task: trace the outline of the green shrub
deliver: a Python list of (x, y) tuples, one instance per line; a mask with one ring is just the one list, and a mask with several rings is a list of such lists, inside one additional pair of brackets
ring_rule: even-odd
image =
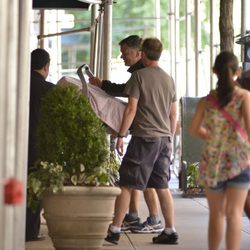
[(40, 200), (43, 194), (47, 189), (57, 193), (65, 185), (112, 185), (114, 181), (114, 176), (117, 176), (117, 172), (118, 166), (115, 157), (110, 157), (105, 126), (101, 122), (92, 109), (87, 98), (73, 86), (62, 87), (56, 86), (42, 99), (41, 106), (41, 110), (38, 133), (38, 146), (40, 155), (40, 159), (37, 163), (33, 172), (28, 175), (28, 199), (31, 206), (34, 200)]
[(194, 162), (196, 163), (190, 163), (187, 168), (187, 187), (190, 188), (195, 188), (199, 187), (198, 180), (198, 174), (199, 166), (199, 162)]

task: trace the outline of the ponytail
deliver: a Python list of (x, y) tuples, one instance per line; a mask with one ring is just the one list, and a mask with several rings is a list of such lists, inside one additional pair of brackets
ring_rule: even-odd
[(231, 100), (232, 98), (232, 94), (234, 89), (233, 72), (230, 66), (230, 65), (227, 64), (222, 70), (220, 74), (221, 75), (218, 75), (217, 89), (218, 101), (221, 107), (223, 107), (227, 105)]
[(218, 77), (217, 88), (218, 101), (221, 107), (223, 107), (227, 105), (232, 99), (232, 95), (234, 88), (235, 82), (234, 84), (233, 76), (238, 68), (238, 62), (237, 58), (232, 52), (224, 51), (217, 56), (217, 57), (213, 68), (216, 73)]

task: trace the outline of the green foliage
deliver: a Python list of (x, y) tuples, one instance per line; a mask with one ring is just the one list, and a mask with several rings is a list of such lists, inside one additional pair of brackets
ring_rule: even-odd
[(28, 191), (28, 206), (32, 208), (33, 209), (35, 209), (37, 205), (39, 200), (41, 200), (44, 193), (48, 190), (49, 190), (54, 193), (56, 193), (63, 188), (64, 181), (67, 175), (63, 170), (62, 166), (56, 163), (43, 162), (39, 162), (33, 172), (30, 173), (28, 177), (28, 181), (27, 185)]
[[(112, 36), (114, 46), (112, 48), (112, 56), (116, 58), (119, 54), (119, 47), (118, 45), (121, 40), (130, 35), (136, 34), (144, 38), (146, 37), (150, 37), (155, 35), (155, 21), (154, 16), (155, 14), (154, 1), (146, 1), (142, 2), (137, 0), (120, 0), (115, 4), (113, 6), (113, 23), (112, 21), (113, 28), (113, 32)], [(167, 41), (166, 40), (167, 36), (167, 28), (168, 24), (167, 20), (163, 18), (161, 24), (162, 29), (162, 34), (163, 42)], [(167, 10), (167, 0), (161, 0), (161, 16), (166, 16)], [(164, 43), (164, 48), (166, 48), (166, 44)]]
[(194, 188), (199, 187), (198, 182), (198, 175), (199, 163), (197, 162), (193, 163), (190, 163), (187, 168), (187, 187), (190, 188)]
[(42, 161), (55, 162), (64, 165), (64, 168), (71, 174), (73, 174), (74, 168), (78, 175), (80, 168), (80, 164), (84, 165), (86, 174), (91, 173), (96, 166), (100, 166), (107, 159), (108, 149), (106, 134), (105, 129), (99, 119), (95, 114), (90, 105), (86, 97), (77, 91), (75, 87), (71, 86), (64, 88), (56, 86), (42, 101), (39, 134), (39, 150)]
[(31, 204), (34, 199), (41, 199), (43, 194), (47, 189), (57, 193), (65, 185), (110, 185), (114, 183), (113, 176), (117, 173), (118, 165), (115, 159), (109, 156), (107, 137), (105, 128), (92, 109), (86, 97), (73, 86), (62, 87), (56, 86), (42, 99), (41, 106), (41, 110), (38, 134), (40, 160), (37, 165), (35, 170), (28, 176), (28, 184), (29, 200)]
[[(156, 35), (155, 34), (155, 18), (154, 20), (155, 12), (154, 1), (143, 1), (143, 2), (136, 0), (119, 0), (114, 2), (112, 10), (113, 19), (112, 22), (112, 57), (116, 58), (120, 54), (118, 43), (124, 38), (129, 35), (136, 34), (144, 38)], [(170, 16), (170, 5), (168, 0), (160, 0), (161, 26), (161, 39), (164, 45), (164, 49), (168, 50), (170, 41), (169, 42)], [(201, 45), (202, 49), (206, 48), (209, 44), (209, 36), (210, 32), (209, 27), (209, 11), (210, 5), (208, 0), (205, 0), (200, 2), (201, 34)], [(75, 29), (90, 27), (91, 11), (67, 10), (66, 13), (75, 15)], [(185, 47), (185, 23), (186, 25), (185, 16), (185, 10), (186, 0), (180, 0), (178, 8), (179, 10), (178, 16), (180, 17), (180, 29), (178, 33), (181, 52)], [(191, 45), (194, 44), (195, 31), (194, 8), (194, 1), (189, 1), (189, 7), (191, 14), (191, 28), (192, 32), (191, 41), (192, 39)], [(89, 43), (89, 35), (83, 31), (82, 35), (75, 39), (80, 39), (79, 43), (84, 44)], [(83, 54), (87, 51), (84, 49), (77, 53), (81, 60), (88, 62), (89, 60), (89, 54)], [(68, 48), (65, 48), (64, 54), (68, 53)], [(67, 57), (66, 54), (63, 58)]]

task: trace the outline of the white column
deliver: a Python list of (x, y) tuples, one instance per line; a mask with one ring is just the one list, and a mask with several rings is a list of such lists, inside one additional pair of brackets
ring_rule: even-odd
[(179, 14), (180, 0), (175, 0), (174, 13), (175, 11), (175, 31), (174, 35), (175, 37), (174, 41), (175, 41), (174, 47), (175, 61), (175, 82), (177, 93), (177, 98), (179, 99), (180, 95), (181, 97), (179, 85), (180, 80), (178, 78), (178, 70), (180, 69), (179, 65), (180, 61), (180, 24), (180, 16)]
[(161, 40), (161, 19), (160, 4), (160, 0), (154, 0), (155, 14), (155, 37), (156, 37)]
[(186, 64), (185, 62), (186, 68), (186, 90), (185, 94), (186, 96), (190, 96), (190, 85), (189, 87), (190, 81), (189, 82), (190, 67), (191, 55), (190, 55), (191, 37), (191, 17), (190, 6), (189, 8), (190, 3), (189, 1), (185, 1), (185, 44), (186, 60), (185, 58)]
[[(0, 170), (0, 178), (1, 182), (0, 189), (0, 199), (3, 200), (2, 194), (3, 192), (3, 179), (13, 177), (15, 177), (23, 183), (24, 191), (26, 190), (27, 160), (28, 117), (29, 77), (29, 28), (30, 24), (29, 19), (30, 15), (30, 11), (32, 7), (31, 0), (0, 0), (0, 70), (1, 80), (0, 103), (0, 141), (1, 145), (0, 160), (1, 165)], [(21, 250), (25, 249), (24, 239), (25, 229), (25, 211), (26, 203), (24, 198), (22, 205), (12, 206), (0, 203), (0, 250)]]
[[(200, 60), (200, 56), (201, 40), (200, 23), (200, 12), (199, 14), (200, 8), (200, 2), (199, 0), (195, 0), (195, 40), (194, 38), (195, 44), (195, 95), (198, 96), (199, 94), (199, 74), (200, 66), (199, 68)], [(202, 88), (202, 85), (201, 86)]]
[[(16, 97), (17, 101), (16, 130), (16, 146), (15, 169), (15, 175), (18, 180), (22, 181), (24, 186), (24, 193), (26, 190), (27, 168), (28, 142), (29, 105), (30, 81), (30, 34), (31, 14), (32, 4), (31, 0), (25, 0), (19, 1), (19, 13), (18, 50), (17, 82), (17, 92)], [(20, 249), (25, 249), (25, 227), (26, 205), (26, 197), (24, 197), (24, 201), (23, 206), (19, 206), (15, 208), (14, 229), (13, 233), (15, 236), (14, 246), (13, 249), (17, 250)]]
[[(17, 45), (18, 37), (18, 2), (13, 0), (7, 3), (7, 9), (5, 10), (7, 13), (6, 19), (8, 27), (6, 30), (5, 38), (7, 43), (6, 42), (5, 55), (5, 71), (3, 72), (5, 80), (3, 83), (6, 84), (5, 94), (6, 96), (5, 116), (2, 118), (5, 122), (4, 142), (5, 152), (5, 158), (3, 162), (4, 170), (4, 177), (7, 178), (14, 176), (15, 172), (15, 161), (16, 153), (15, 149), (16, 139), (16, 117), (17, 97), (16, 99), (17, 91), (17, 65), (18, 55), (17, 53), (18, 49)], [(4, 249), (14, 249), (13, 243), (14, 242), (10, 240), (12, 237), (14, 229), (14, 208), (11, 206), (5, 206), (4, 213)]]
[(210, 89), (213, 89), (215, 87), (214, 80), (214, 75), (213, 70), (212, 70), (215, 57), (214, 44), (214, 1), (212, 0), (210, 0)]
[(168, 12), (169, 18), (169, 27), (168, 31), (169, 37), (169, 44), (170, 62), (170, 75), (175, 79), (175, 43), (175, 16), (174, 7), (175, 1), (173, 0), (169, 0), (169, 14)]
[(108, 0), (103, 4), (105, 4), (104, 9), (104, 24), (103, 43), (104, 46), (103, 51), (103, 65), (102, 63), (103, 69), (103, 73), (102, 78), (105, 79), (109, 80), (110, 78), (111, 67), (111, 63), (112, 49), (111, 51), (112, 45), (112, 8), (113, 0)]
[[(0, 149), (1, 147), (0, 154), (0, 161), (1, 165), (0, 170), (0, 178), (1, 182), (0, 189), (0, 200), (3, 201), (3, 186), (4, 182), (3, 182), (5, 170), (4, 166), (5, 166), (6, 149), (5, 142), (5, 137), (6, 123), (5, 119), (6, 101), (7, 98), (5, 94), (6, 90), (6, 75), (5, 70), (6, 72), (5, 57), (5, 50), (7, 46), (6, 32), (7, 28), (7, 6), (8, 0), (0, 0), (0, 38), (1, 36), (0, 43), (0, 70), (1, 78), (2, 84), (1, 82), (0, 101)], [(4, 223), (5, 223), (4, 219), (5, 215), (4, 214), (5, 208), (2, 201), (0, 204), (0, 249), (4, 249), (5, 230)]]

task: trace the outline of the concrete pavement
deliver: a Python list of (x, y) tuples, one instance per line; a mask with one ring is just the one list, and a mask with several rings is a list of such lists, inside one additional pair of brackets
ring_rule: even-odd
[[(179, 235), (179, 245), (158, 245), (152, 244), (152, 238), (156, 234), (138, 234), (126, 233), (122, 234), (118, 245), (114, 245), (106, 242), (105, 241), (102, 250), (166, 250), (170, 249), (177, 250), (207, 250), (207, 232), (208, 212), (207, 203), (205, 198), (183, 198), (181, 192), (177, 188), (177, 180), (173, 178), (170, 187), (174, 198), (175, 206), (175, 221), (176, 229)], [(26, 242), (26, 250), (54, 250), (52, 243), (47, 233), (47, 228), (45, 222), (43, 222), (41, 230), (46, 237), (44, 241)], [(247, 217), (244, 214), (242, 218), (243, 222), (242, 238), (240, 250), (250, 250), (250, 223)], [(145, 220), (148, 215), (148, 211), (143, 198), (141, 204), (140, 216), (142, 220)], [(220, 249), (221, 250), (225, 250), (224, 241)]]

